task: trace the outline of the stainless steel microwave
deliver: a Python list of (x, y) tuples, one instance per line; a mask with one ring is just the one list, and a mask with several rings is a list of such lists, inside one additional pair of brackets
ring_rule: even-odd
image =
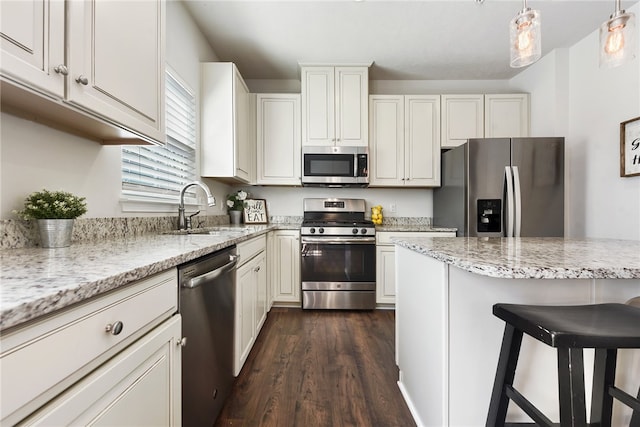
[(368, 148), (359, 146), (347, 146), (343, 147), (331, 146), (303, 146), (302, 151), (302, 186), (350, 187), (365, 187), (369, 185), (368, 156)]

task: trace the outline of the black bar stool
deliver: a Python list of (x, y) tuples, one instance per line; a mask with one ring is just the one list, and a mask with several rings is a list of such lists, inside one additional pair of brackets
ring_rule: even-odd
[[(560, 426), (594, 426), (607, 427), (611, 425), (613, 397), (633, 409), (630, 427), (640, 427), (640, 390), (637, 399), (614, 386), (617, 350), (621, 348), (640, 348), (640, 308), (622, 304), (602, 304), (571, 306), (547, 306), (504, 304), (494, 304), (493, 314), (506, 322), (486, 426), (504, 426), (509, 399), (521, 408), (537, 425), (548, 426), (556, 425), (513, 387), (513, 382), (522, 339), (524, 333), (550, 346), (557, 348), (560, 415)], [(589, 425), (586, 420), (583, 356), (583, 348), (595, 348), (595, 355), (591, 414)]]

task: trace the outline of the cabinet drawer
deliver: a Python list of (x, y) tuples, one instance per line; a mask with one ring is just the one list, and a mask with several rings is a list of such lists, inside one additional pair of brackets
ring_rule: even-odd
[(247, 241), (242, 242), (237, 245), (237, 252), (239, 256), (239, 262), (238, 266), (242, 265), (254, 257), (259, 253), (266, 249), (266, 235), (262, 235)]
[(394, 243), (391, 239), (394, 237), (455, 237), (455, 232), (437, 232), (380, 232), (376, 233), (376, 245), (393, 245)]
[[(49, 317), (1, 337), (0, 369), (2, 373), (0, 391), (3, 397), (0, 404), (0, 422), (12, 424), (36, 409), (177, 311), (177, 273), (175, 269), (148, 278)], [(116, 335), (106, 331), (107, 325), (113, 325), (118, 321), (122, 322), (122, 331)]]

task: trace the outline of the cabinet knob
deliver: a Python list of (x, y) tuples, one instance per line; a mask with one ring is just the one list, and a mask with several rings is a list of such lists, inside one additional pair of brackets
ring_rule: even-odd
[(257, 266), (254, 270), (254, 272), (258, 272), (260, 270), (260, 266)]
[(84, 75), (80, 75), (76, 80), (76, 82), (86, 86), (87, 84), (88, 86), (88, 79)]
[(115, 323), (109, 324), (106, 325), (105, 330), (107, 333), (111, 333), (113, 335), (117, 335), (121, 333), (123, 329), (123, 322), (119, 321), (116, 321)]
[(177, 341), (177, 346), (182, 347), (186, 347), (187, 343), (187, 337), (183, 337)]
[(54, 71), (59, 74), (61, 74), (65, 76), (68, 75), (68, 68), (63, 64), (61, 64), (54, 67)]

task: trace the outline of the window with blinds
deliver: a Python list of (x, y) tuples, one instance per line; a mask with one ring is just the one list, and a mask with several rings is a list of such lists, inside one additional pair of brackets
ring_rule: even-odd
[[(192, 90), (174, 76), (168, 69), (166, 75), (166, 144), (162, 146), (122, 146), (122, 193), (125, 198), (135, 198), (141, 200), (163, 202), (177, 202), (181, 188), (187, 183), (196, 179), (196, 155), (195, 151), (196, 143), (196, 100)], [(187, 192), (185, 201), (189, 203), (196, 203), (194, 192)]]

